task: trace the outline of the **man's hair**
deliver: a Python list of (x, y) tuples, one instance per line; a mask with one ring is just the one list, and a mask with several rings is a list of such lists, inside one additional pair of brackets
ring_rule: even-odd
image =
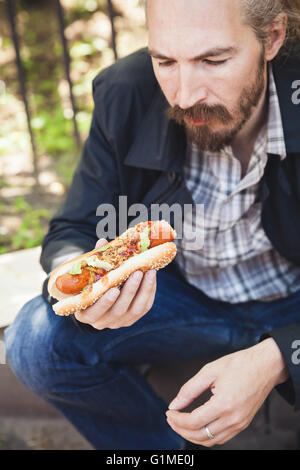
[(300, 40), (300, 0), (241, 0), (245, 11), (245, 22), (251, 26), (259, 41), (265, 46), (268, 40), (268, 26), (271, 25), (279, 14), (284, 13), (287, 15), (287, 32), (284, 44), (279, 52), (279, 55), (285, 55), (290, 53), (298, 44)]
[[(241, 0), (245, 13), (245, 22), (251, 26), (259, 41), (265, 46), (268, 39), (267, 31), (267, 27), (272, 24), (276, 17), (281, 13), (285, 13), (287, 16), (287, 34), (285, 42), (279, 53), (281, 55), (289, 53), (299, 45), (300, 37), (300, 0)], [(147, 0), (141, 0), (145, 7), (147, 10)]]

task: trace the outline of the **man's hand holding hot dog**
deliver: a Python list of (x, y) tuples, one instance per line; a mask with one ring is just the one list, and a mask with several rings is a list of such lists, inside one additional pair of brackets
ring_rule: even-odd
[(142, 222), (130, 228), (110, 242), (100, 238), (93, 250), (63, 264), (54, 270), (48, 282), (48, 290), (51, 296), (59, 300), (53, 307), (54, 312), (59, 315), (66, 316), (72, 314), (80, 321), (91, 325), (98, 329), (110, 328), (115, 329), (126, 326), (130, 326), (150, 310), (154, 301), (156, 289), (156, 271), (168, 265), (176, 255), (177, 250), (175, 242), (176, 232), (167, 222), (158, 220)]
[[(121, 290), (117, 288), (111, 288), (93, 305), (89, 307), (84, 311), (76, 313), (75, 316), (78, 321), (88, 324), (99, 330), (106, 328), (115, 329), (122, 327), (130, 326), (146, 314), (151, 308), (155, 299), (156, 287), (156, 270), (154, 269), (146, 272), (144, 275), (142, 271), (137, 271), (132, 274), (124, 284)], [(101, 247), (107, 244), (106, 239), (100, 239), (97, 243), (95, 248)]]

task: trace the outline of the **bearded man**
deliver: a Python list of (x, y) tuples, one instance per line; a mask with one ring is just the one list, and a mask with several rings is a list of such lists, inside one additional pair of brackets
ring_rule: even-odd
[[(298, 91), (300, 76), (300, 58), (297, 46), (300, 36), (300, 1), (257, 0), (149, 0), (147, 7), (149, 47), (122, 59), (96, 77), (93, 84), (95, 108), (89, 137), (65, 202), (53, 218), (43, 244), (41, 264), (49, 275), (59, 264), (104, 243), (96, 237), (97, 206), (108, 202), (118, 209), (118, 196), (126, 194), (129, 204), (142, 203), (148, 208), (154, 203), (204, 206), (205, 234), (203, 246), (189, 251), (185, 232), (177, 241), (178, 253), (173, 263), (162, 271), (136, 272), (128, 279), (121, 290), (111, 289), (91, 307), (68, 318), (60, 318), (53, 314), (45, 283), (43, 294), (29, 301), (6, 332), (7, 357), (17, 376), (35, 393), (62, 412), (96, 449), (185, 449), (190, 443), (206, 447), (225, 443), (247, 427), (274, 387), (296, 408), (300, 409), (300, 369), (298, 353), (300, 334), (300, 114)], [(180, 388), (169, 407), (152, 389), (143, 375), (143, 366), (216, 357)], [(211, 389), (212, 396), (205, 404), (189, 412), (184, 409), (205, 391)]]

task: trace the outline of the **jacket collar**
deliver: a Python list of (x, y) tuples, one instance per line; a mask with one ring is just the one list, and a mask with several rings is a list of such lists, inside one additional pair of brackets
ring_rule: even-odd
[[(186, 150), (186, 139), (184, 128), (169, 120), (165, 114), (168, 104), (158, 84), (151, 104), (140, 126), (133, 144), (130, 149), (124, 161), (125, 165), (141, 168), (155, 170), (181, 173)], [(281, 112), (287, 153), (300, 153), (300, 147), (299, 126), (300, 120), (300, 106), (293, 103), (292, 96), (293, 90), (292, 85), (299, 77), (300, 62), (295, 61), (273, 61), (273, 70), (279, 101)]]

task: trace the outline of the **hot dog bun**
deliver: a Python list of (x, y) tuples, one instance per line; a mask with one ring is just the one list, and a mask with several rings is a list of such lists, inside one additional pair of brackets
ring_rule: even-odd
[[(168, 241), (151, 248), (127, 259), (118, 267), (107, 272), (105, 276), (93, 284), (89, 291), (74, 295), (65, 294), (58, 289), (56, 285), (56, 281), (58, 277), (69, 272), (75, 261), (79, 261), (93, 255), (99, 251), (99, 247), (65, 263), (56, 268), (51, 275), (48, 282), (48, 293), (59, 301), (51, 307), (56, 314), (62, 316), (66, 316), (77, 312), (83, 310), (92, 305), (106, 292), (113, 287), (118, 287), (125, 282), (132, 273), (138, 270), (145, 272), (150, 269), (154, 269), (158, 270), (168, 265), (175, 257), (177, 252), (177, 248), (175, 242)], [(176, 239), (176, 231), (165, 221), (158, 221), (156, 226), (161, 230), (168, 229), (172, 239)], [(132, 227), (108, 244), (114, 246), (123, 239), (125, 240), (127, 236), (135, 231), (136, 227)]]

